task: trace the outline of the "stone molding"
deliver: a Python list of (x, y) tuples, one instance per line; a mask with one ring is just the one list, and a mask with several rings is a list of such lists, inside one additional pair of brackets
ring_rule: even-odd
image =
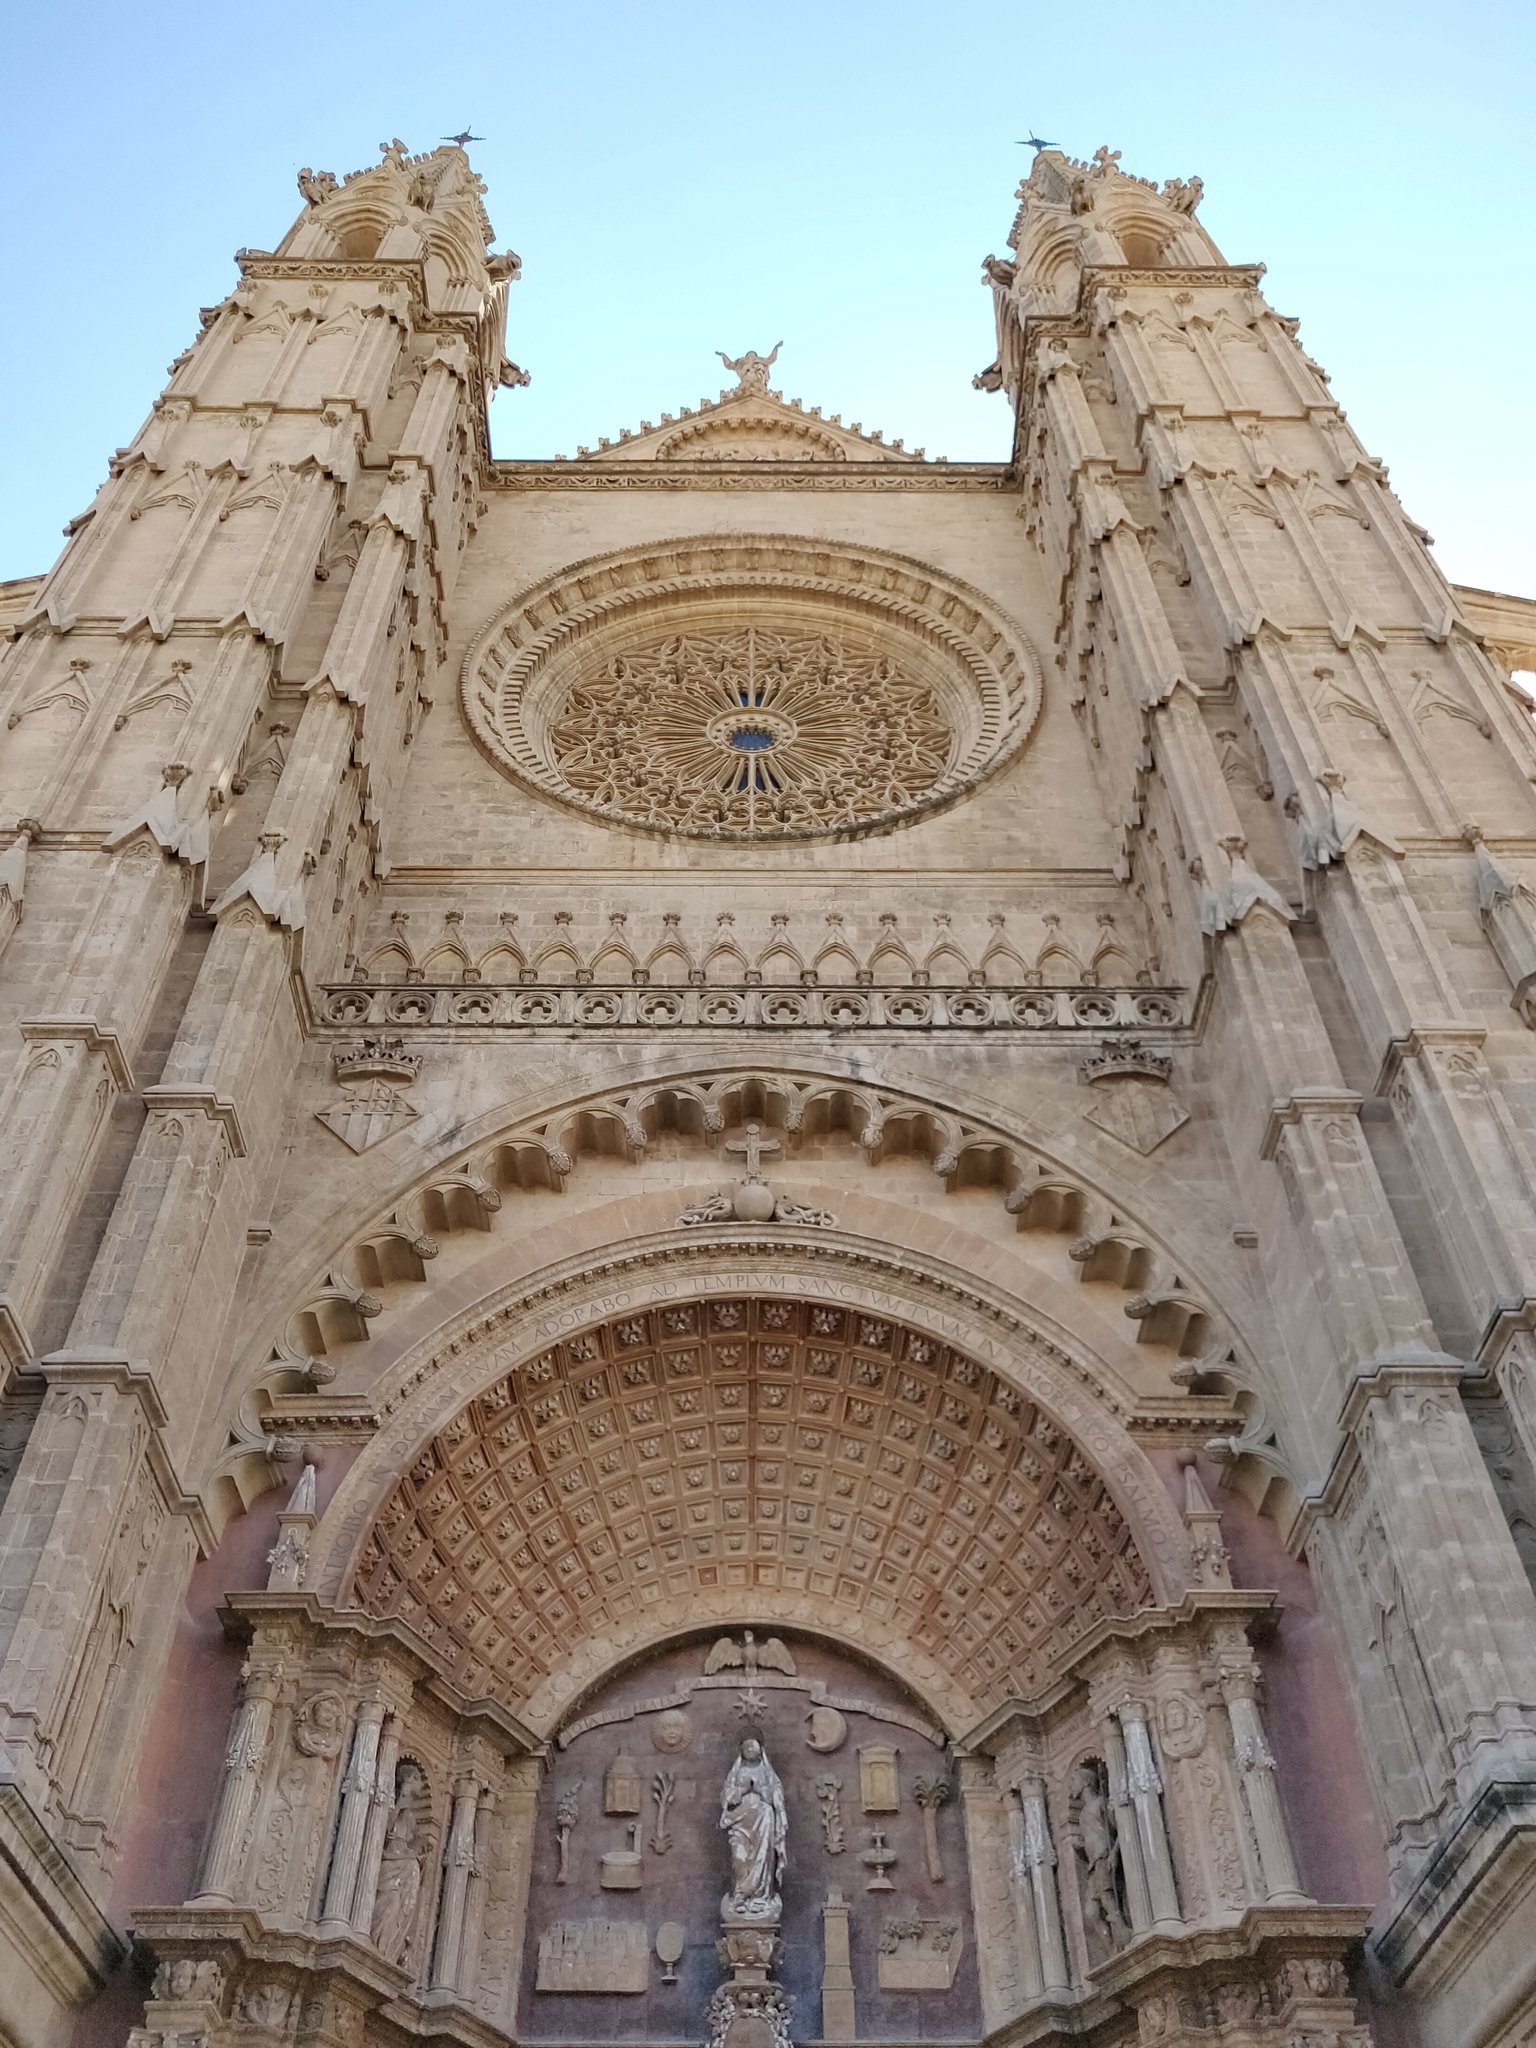
[[(1527, 1923), (1536, 1894), (1536, 1787), (1524, 1782), (1499, 1781), (1487, 1786), (1450, 1836), (1426, 1862), (1390, 1920), (1372, 1935), (1370, 1949), (1391, 1980), (1425, 2002), (1431, 2048), (1457, 2048), (1468, 2035), (1449, 2030), (1488, 2018), (1489, 1994), (1481, 1989), (1471, 1995), (1457, 1982), (1469, 1968), (1476, 1973), (1497, 1972), (1488, 1948), (1506, 1952), (1511, 1941), (1521, 1945), (1521, 1963), (1528, 1951), (1516, 1930)], [(1510, 1982), (1518, 1980), (1510, 1951)]]
[(1189, 1028), (1191, 1021), (1186, 995), (1176, 988), (1108, 988), (774, 987), (759, 985), (568, 985), (358, 984), (331, 984), (318, 991), (318, 1023), (351, 1029), (418, 1028), (508, 1032), (632, 1030), (819, 1029), (917, 1033), (952, 1031), (1023, 1037), (1042, 1034)]
[(637, 490), (695, 495), (699, 490), (745, 492), (773, 491), (840, 492), (936, 491), (946, 493), (998, 495), (1013, 490), (1016, 481), (1010, 464), (953, 464), (943, 467), (883, 462), (775, 462), (771, 464), (698, 461), (618, 464), (603, 468), (558, 458), (541, 461), (494, 461), (482, 482), (490, 489), (504, 492)]
[(149, 1111), (189, 1111), (203, 1116), (222, 1127), (232, 1158), (246, 1157), (247, 1148), (241, 1121), (235, 1104), (208, 1086), (157, 1084), (142, 1089), (142, 1098)]
[(9, 1874), (1, 1921), (10, 1955), (27, 1954), (32, 1969), (54, 1980), (65, 2000), (83, 2002), (100, 1990), (128, 1957), (129, 1945), (96, 1904), (17, 1784), (10, 1760), (0, 1754), (0, 1866)]
[(24, 1039), (31, 1043), (78, 1041), (91, 1053), (100, 1052), (104, 1055), (110, 1077), (121, 1093), (133, 1092), (134, 1082), (131, 1068), (117, 1031), (102, 1028), (95, 1018), (83, 1015), (43, 1015), (20, 1020), (16, 1027)]
[(50, 1388), (108, 1386), (137, 1400), (147, 1425), (146, 1459), (168, 1512), (187, 1518), (201, 1557), (211, 1556), (219, 1540), (203, 1496), (187, 1491), (164, 1442), (170, 1418), (152, 1370), (120, 1353), (79, 1348), (58, 1350), (36, 1361), (35, 1372)]

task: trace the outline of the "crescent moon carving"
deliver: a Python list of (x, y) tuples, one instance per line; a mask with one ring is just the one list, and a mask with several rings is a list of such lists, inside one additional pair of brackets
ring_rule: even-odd
[(809, 1726), (806, 1740), (813, 1751), (825, 1754), (837, 1750), (846, 1739), (847, 1723), (842, 1713), (833, 1707), (819, 1706), (810, 1710), (806, 1716)]

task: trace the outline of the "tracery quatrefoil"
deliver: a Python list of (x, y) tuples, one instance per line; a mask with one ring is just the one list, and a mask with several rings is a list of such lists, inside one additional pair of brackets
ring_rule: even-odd
[(823, 635), (794, 634), (751, 623), (735, 631), (711, 636), (671, 634), (651, 648), (634, 648), (614, 657), (600, 676), (575, 681), (551, 719), (548, 745), (563, 777), (586, 800), (639, 823), (711, 831), (752, 833), (847, 826), (921, 800), (944, 777), (954, 753), (954, 734), (928, 684), (902, 673), (889, 656)]

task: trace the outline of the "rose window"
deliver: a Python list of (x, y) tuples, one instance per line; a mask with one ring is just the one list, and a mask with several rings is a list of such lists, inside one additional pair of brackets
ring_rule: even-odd
[(977, 593), (898, 557), (821, 542), (762, 536), (680, 541), (598, 559), (526, 591), (493, 618), (466, 655), (461, 685), (463, 709), (478, 746), (504, 772), (536, 791), (620, 826), (667, 833), (742, 839), (858, 833), (904, 824), (943, 806), (1004, 762), (1029, 734), (1040, 707), (1040, 670), (1033, 652), (1010, 618)]
[(573, 683), (549, 723), (549, 748), (568, 785), (598, 807), (639, 823), (691, 830), (756, 833), (848, 826), (919, 800), (939, 782), (949, 765), (955, 736), (930, 687), (875, 650), (827, 636), (801, 635), (752, 625), (718, 636), (667, 635), (660, 644), (615, 656), (600, 675)]

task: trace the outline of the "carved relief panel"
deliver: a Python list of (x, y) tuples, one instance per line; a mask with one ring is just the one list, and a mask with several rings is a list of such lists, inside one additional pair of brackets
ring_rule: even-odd
[[(827, 1902), (836, 1893), (847, 1906), (848, 1959), (858, 2038), (964, 2040), (982, 2032), (962, 1817), (940, 1729), (893, 1680), (815, 1641), (740, 1631), (661, 1652), (585, 1701), (557, 1739), (539, 1797), (517, 2032), (529, 2042), (691, 2038), (725, 1972), (716, 1950), (733, 1857), (721, 1820), (722, 1788), (746, 1737), (758, 1737), (783, 1787), (786, 1839), (776, 1976), (789, 1994), (794, 2038), (819, 2035), (824, 1989), (846, 1966), (826, 1949)], [(880, 1769), (877, 1807), (868, 1806), (870, 1765)]]

